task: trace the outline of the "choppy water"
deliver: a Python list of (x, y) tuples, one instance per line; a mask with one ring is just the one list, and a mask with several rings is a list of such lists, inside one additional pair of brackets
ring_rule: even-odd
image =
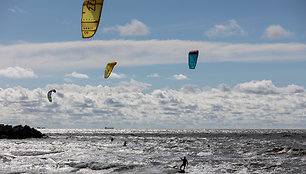
[[(154, 173), (158, 174), (163, 173), (167, 174), (176, 173), (178, 170), (174, 168), (181, 165), (180, 157), (186, 156), (189, 162), (186, 172), (198, 174), (203, 173), (256, 173), (260, 174), (265, 173), (290, 173), (299, 174), (306, 173), (306, 130), (63, 130), (45, 129), (41, 131), (50, 137), (42, 139), (11, 140), (7, 139), (0, 139), (0, 173), (96, 173), (116, 173), (120, 174), (133, 173), (138, 173), (147, 174)], [(127, 146), (123, 146), (123, 141), (127, 141)], [(113, 136), (114, 141), (110, 142)]]

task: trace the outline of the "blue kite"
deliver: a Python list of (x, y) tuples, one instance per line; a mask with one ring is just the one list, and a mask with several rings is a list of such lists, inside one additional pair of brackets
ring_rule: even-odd
[(194, 51), (190, 51), (188, 57), (188, 61), (189, 69), (195, 69), (197, 62), (199, 51), (197, 50), (192, 50)]

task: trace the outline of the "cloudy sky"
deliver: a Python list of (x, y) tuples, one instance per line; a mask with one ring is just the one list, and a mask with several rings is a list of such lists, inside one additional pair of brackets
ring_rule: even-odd
[[(0, 124), (27, 124), (34, 127), (61, 128), (103, 128), (108, 125), (117, 128), (139, 128), (144, 129), (153, 128), (170, 129), (213, 128), (306, 128), (306, 0), (258, 0), (254, 1), (236, 0), (192, 0), (188, 1), (178, 0), (157, 0), (153, 1), (133, 0), (105, 0), (98, 32), (91, 39), (82, 39), (80, 29), (81, 11), (83, 0), (55, 0), (51, 1), (33, 0), (2, 0), (0, 9)], [(195, 70), (188, 69), (187, 58), (189, 50), (199, 50), (199, 60)], [(118, 61), (109, 79), (103, 78), (105, 66), (110, 61)], [(52, 94), (53, 102), (47, 100), (46, 93), (54, 88), (58, 93)]]

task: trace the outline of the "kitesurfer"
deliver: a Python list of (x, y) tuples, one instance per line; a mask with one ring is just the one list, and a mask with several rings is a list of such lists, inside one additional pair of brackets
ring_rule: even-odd
[(123, 146), (126, 146), (127, 144), (127, 142), (125, 140)]
[[(188, 167), (188, 162), (186, 158), (187, 157), (182, 158), (184, 159), (180, 158), (183, 162), (184, 163), (180, 166), (180, 170), (186, 170), (185, 169), (187, 165)], [(182, 168), (183, 166), (183, 169)]]

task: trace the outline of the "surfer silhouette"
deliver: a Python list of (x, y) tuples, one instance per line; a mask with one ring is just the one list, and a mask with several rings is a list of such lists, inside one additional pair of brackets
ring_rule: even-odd
[[(186, 170), (185, 169), (187, 165), (188, 167), (188, 162), (186, 158), (187, 157), (182, 158), (184, 159), (180, 158), (183, 162), (184, 163), (180, 166), (180, 170)], [(183, 166), (183, 169), (182, 168)]]

